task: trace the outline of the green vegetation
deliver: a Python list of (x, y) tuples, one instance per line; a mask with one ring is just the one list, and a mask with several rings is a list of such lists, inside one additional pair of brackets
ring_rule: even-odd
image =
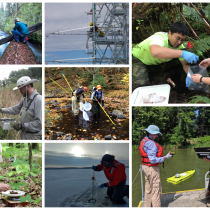
[[(210, 58), (210, 35), (209, 37), (210, 29), (209, 23), (210, 11), (210, 4), (208, 3), (143, 3), (136, 3), (133, 5), (132, 22), (132, 42), (133, 47), (137, 44), (141, 42), (155, 33), (160, 31), (167, 32), (169, 31), (171, 25), (175, 22), (182, 22), (187, 25), (189, 32), (189, 36), (187, 37), (187, 41), (183, 43), (185, 47), (184, 50), (192, 52), (198, 55), (200, 61), (206, 58)], [(200, 92), (200, 94), (195, 92), (191, 91), (191, 94), (186, 93), (186, 90), (184, 86), (185, 82), (186, 74), (183, 72), (182, 67), (177, 60), (176, 58), (171, 61), (163, 64), (161, 64), (163, 71), (160, 75), (155, 75), (155, 79), (151, 78), (155, 81), (149, 81), (153, 84), (159, 85), (158, 80), (165, 81), (169, 77), (174, 81), (178, 88), (182, 89), (182, 92), (185, 92), (186, 98), (185, 100), (181, 101), (174, 99), (175, 103), (188, 103), (210, 103), (205, 97), (205, 93)], [(193, 47), (192, 49), (188, 49), (188, 39)], [(197, 97), (197, 99), (191, 101), (190, 96)], [(182, 17), (178, 11), (182, 10)], [(183, 95), (176, 94), (179, 98)], [(197, 9), (201, 15), (200, 16), (196, 10)], [(199, 97), (196, 95), (201, 95), (204, 97)], [(182, 18), (185, 17), (186, 21)], [(192, 28), (195, 33), (190, 29)], [(207, 25), (205, 21), (208, 23)], [(187, 21), (189, 24), (188, 26)]]
[[(28, 28), (29, 27), (38, 23), (42, 22), (42, 3), (6, 3), (6, 7), (4, 9), (4, 5), (5, 4), (1, 3), (0, 11), (1, 29), (6, 32), (11, 33), (11, 31), (14, 27), (14, 20), (17, 16), (19, 18), (21, 22), (28, 24)], [(38, 44), (42, 44), (42, 31), (37, 31), (28, 37), (31, 42)]]
[[(2, 152), (3, 162), (1, 163), (0, 178), (1, 182), (9, 185), (11, 190), (20, 190), (26, 192), (25, 197), (21, 197), (21, 201), (23, 202), (27, 200), (30, 202), (28, 206), (33, 207), (41, 207), (42, 193), (42, 143), (31, 143), (32, 153), (32, 157), (30, 157), (29, 152), (29, 144), (23, 143), (2, 143)], [(13, 162), (10, 161), (10, 157), (15, 157), (15, 161)], [(29, 165), (31, 161), (31, 166)]]
[[(209, 134), (210, 130), (210, 109), (207, 107), (134, 107), (132, 115), (133, 115), (132, 134), (132, 145), (139, 145), (140, 140), (146, 135), (146, 132), (141, 129), (147, 128), (151, 124), (157, 125), (160, 129), (163, 135), (158, 137), (158, 142), (166, 147), (175, 148), (182, 148), (191, 147), (192, 145), (201, 146), (210, 146), (210, 138)], [(135, 150), (136, 147), (132, 148)]]

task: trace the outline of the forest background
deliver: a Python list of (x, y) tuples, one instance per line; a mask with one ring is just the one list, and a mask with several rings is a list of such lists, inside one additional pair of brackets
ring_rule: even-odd
[[(168, 32), (171, 26), (175, 22), (182, 22), (188, 27), (189, 33), (187, 37), (187, 41), (183, 43), (185, 47), (184, 50), (192, 52), (198, 55), (200, 59), (198, 63), (204, 59), (210, 57), (210, 20), (209, 22), (210, 14), (210, 3), (139, 3), (132, 3), (132, 45), (134, 46), (152, 35), (157, 32)], [(210, 103), (209, 97), (206, 93), (199, 91), (191, 91), (187, 89), (185, 83), (186, 75), (183, 69), (181, 64), (178, 59), (172, 59), (171, 61), (161, 64), (163, 71), (158, 74), (155, 72), (150, 72), (150, 81), (153, 85), (162, 84), (166, 83), (167, 78), (171, 78), (174, 83), (176, 84), (176, 88), (171, 88), (170, 99), (170, 103)]]
[[(7, 33), (11, 34), (11, 30), (13, 30), (14, 26), (15, 26), (14, 21), (15, 18), (19, 18), (21, 22), (28, 24), (28, 27), (32, 26), (38, 23), (42, 22), (42, 3), (17, 3), (19, 2), (13, 3), (6, 3), (0, 2), (0, 26), (1, 30)], [(33, 44), (41, 45), (42, 43), (42, 30), (40, 30), (28, 36), (30, 42), (35, 43)]]
[(157, 141), (165, 147), (170, 148), (177, 148), (200, 147), (206, 147), (210, 146), (210, 135), (209, 137), (210, 129), (210, 107), (200, 107), (133, 107), (132, 114), (132, 142), (134, 150), (138, 149), (140, 141), (146, 136), (146, 132), (142, 130), (146, 128), (152, 124), (158, 126), (162, 135), (159, 135)]

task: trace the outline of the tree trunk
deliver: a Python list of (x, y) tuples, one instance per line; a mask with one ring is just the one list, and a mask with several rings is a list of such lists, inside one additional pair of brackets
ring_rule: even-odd
[(32, 143), (32, 149), (37, 149), (38, 151), (39, 147), (38, 143)]
[(28, 143), (29, 151), (29, 159), (30, 171), (32, 171), (32, 150), (31, 143)]
[[(29, 34), (30, 34), (37, 31), (42, 29), (42, 23), (37, 23), (39, 24), (36, 24), (28, 28), (29, 32)], [(9, 36), (4, 38), (0, 40), (0, 45), (4, 44), (13, 40), (13, 35), (11, 35)]]

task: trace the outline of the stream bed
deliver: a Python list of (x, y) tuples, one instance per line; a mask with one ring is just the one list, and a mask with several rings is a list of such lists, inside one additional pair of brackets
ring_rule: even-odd
[[(75, 116), (72, 111), (71, 99), (59, 99), (53, 100), (49, 99), (51, 100), (45, 101), (45, 139), (48, 140), (103, 140), (107, 139), (108, 140), (106, 136), (111, 136), (110, 140), (129, 140), (129, 120), (127, 116), (126, 119), (114, 119), (111, 115), (113, 108), (108, 106), (105, 110), (115, 124), (116, 125), (112, 124), (112, 123), (102, 109), (100, 118), (93, 118), (93, 110), (88, 111), (87, 113), (89, 117), (89, 121), (85, 121), (83, 117), (83, 112), (80, 110), (79, 115)], [(124, 111), (124, 115), (125, 113), (128, 111)]]

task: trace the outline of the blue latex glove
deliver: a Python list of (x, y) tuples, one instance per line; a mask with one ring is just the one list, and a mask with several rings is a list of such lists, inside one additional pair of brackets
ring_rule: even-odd
[(100, 188), (104, 188), (105, 187), (104, 184), (102, 184), (98, 187)]
[(185, 59), (188, 63), (195, 63), (196, 65), (197, 61), (198, 63), (199, 57), (193, 53), (187, 51), (183, 51), (181, 55), (181, 57)]
[(98, 167), (93, 165), (92, 168), (94, 170), (98, 169), (96, 168)]
[[(190, 84), (194, 83), (191, 77), (189, 71), (186, 78), (186, 87), (189, 87), (189, 85)], [(189, 84), (187, 83), (189, 82)]]

